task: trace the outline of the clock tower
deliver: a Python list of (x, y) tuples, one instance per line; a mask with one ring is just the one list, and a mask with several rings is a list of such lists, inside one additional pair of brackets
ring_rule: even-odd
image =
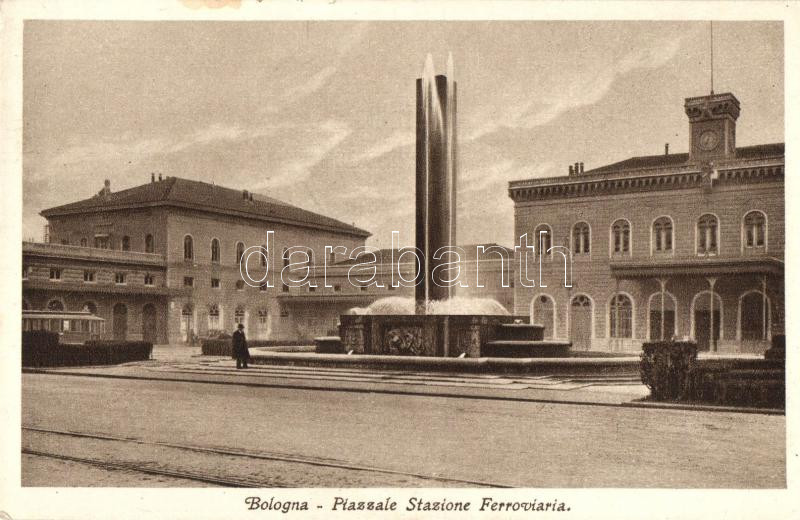
[(735, 155), (735, 125), (740, 112), (739, 102), (733, 94), (729, 93), (715, 94), (695, 97), (685, 99), (685, 111), (690, 121), (690, 161), (703, 162), (709, 162), (717, 160), (732, 159)]

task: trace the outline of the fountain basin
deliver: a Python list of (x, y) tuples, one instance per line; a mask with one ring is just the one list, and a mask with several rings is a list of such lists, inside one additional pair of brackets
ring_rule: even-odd
[(481, 348), (490, 341), (497, 339), (498, 327), (503, 324), (510, 324), (521, 318), (509, 315), (435, 315), (354, 314), (340, 316), (340, 335), (343, 351), (358, 354), (445, 357), (457, 357), (463, 354), (467, 357), (481, 357)]
[(565, 358), (570, 356), (571, 342), (544, 340), (533, 341), (527, 340), (496, 340), (487, 342), (483, 347), (481, 351), (482, 357), (521, 358), (539, 358), (543, 357), (556, 358)]

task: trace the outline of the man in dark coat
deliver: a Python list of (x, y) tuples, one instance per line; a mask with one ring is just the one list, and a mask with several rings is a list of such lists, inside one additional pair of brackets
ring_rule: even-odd
[(241, 322), (232, 336), (232, 357), (236, 359), (236, 363), (237, 369), (248, 368), (248, 361), (250, 357), (246, 339), (244, 332), (244, 326)]

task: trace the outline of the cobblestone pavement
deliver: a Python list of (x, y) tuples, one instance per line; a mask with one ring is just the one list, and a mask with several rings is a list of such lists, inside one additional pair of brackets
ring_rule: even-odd
[[(309, 459), (323, 459), (399, 472), (522, 487), (695, 487), (770, 488), (785, 486), (785, 417), (754, 414), (648, 409), (395, 395), (156, 381), (145, 381), (24, 374), (23, 383), (22, 426), (120, 436), (145, 441), (242, 450)], [(408, 481), (388, 483), (386, 474), (331, 470), (321, 474), (303, 462), (275, 461), (256, 466), (229, 461), (220, 466), (222, 474), (266, 480), (276, 485), (342, 487), (380, 485), (442, 487), (403, 476)], [(182, 469), (209, 470), (208, 461), (194, 460), (185, 450), (140, 447), (135, 449), (101, 448), (102, 442), (82, 440), (59, 441), (23, 430), (23, 443), (27, 446), (106, 456)], [(47, 481), (42, 463), (23, 458), (24, 485)], [(78, 486), (86, 479), (76, 474), (68, 479)], [(173, 485), (153, 479), (151, 486)]]

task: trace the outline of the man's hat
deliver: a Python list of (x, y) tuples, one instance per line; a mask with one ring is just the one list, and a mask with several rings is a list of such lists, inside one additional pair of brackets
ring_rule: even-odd
[(239, 329), (243, 329), (244, 328), (244, 324), (240, 323), (239, 322), (238, 327)]

